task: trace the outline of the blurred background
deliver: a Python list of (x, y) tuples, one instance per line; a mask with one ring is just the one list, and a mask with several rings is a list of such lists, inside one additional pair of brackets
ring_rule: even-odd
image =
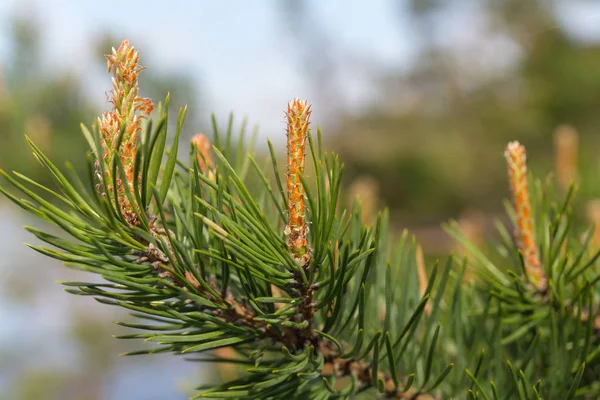
[[(210, 132), (210, 112), (223, 124), (233, 110), (238, 124), (244, 116), (259, 127), (257, 150), (264, 153), (269, 137), (283, 155), (285, 141), (283, 111), (292, 97), (307, 98), (313, 105), (313, 126), (321, 126), (328, 149), (339, 153), (346, 164), (346, 202), (358, 194), (371, 219), (379, 207), (389, 206), (395, 229), (410, 228), (430, 256), (454, 249), (439, 225), (450, 218), (458, 219), (473, 240), (483, 240), (493, 218), (502, 214), (502, 199), (507, 196), (503, 150), (508, 141), (517, 139), (527, 146), (531, 169), (541, 178), (552, 172), (563, 190), (573, 178), (580, 184), (588, 220), (599, 221), (600, 165), (600, 2), (588, 0), (433, 0), (227, 1), (217, 2), (114, 0), (93, 3), (74, 0), (0, 0), (0, 169), (19, 171), (50, 185), (28, 148), (23, 135), (28, 135), (59, 165), (68, 160), (82, 168), (86, 149), (78, 123), (90, 124), (107, 108), (106, 93), (111, 87), (103, 55), (126, 38), (140, 51), (142, 64), (150, 67), (141, 76), (141, 93), (159, 102), (170, 90), (174, 105), (190, 105), (184, 133), (188, 139), (197, 132)], [(144, 344), (112, 339), (111, 335), (125, 332), (111, 321), (128, 317), (118, 310), (66, 294), (56, 280), (90, 279), (35, 254), (22, 243), (34, 241), (21, 226), (41, 223), (30, 219), (15, 206), (0, 197), (0, 399), (110, 399), (183, 399), (194, 385), (212, 379), (212, 371), (169, 355), (126, 358), (116, 355)]]

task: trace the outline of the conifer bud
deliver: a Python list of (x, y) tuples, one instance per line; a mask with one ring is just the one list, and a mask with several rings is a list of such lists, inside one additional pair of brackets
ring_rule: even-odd
[(379, 196), (379, 185), (377, 181), (371, 177), (367, 176), (360, 176), (353, 182), (351, 184), (348, 189), (349, 197), (349, 208), (352, 209), (354, 200), (358, 201), (361, 207), (362, 219), (364, 225), (371, 224), (376, 216)]
[(587, 220), (589, 224), (595, 227), (593, 235), (593, 243), (596, 248), (600, 248), (600, 199), (593, 199), (588, 202), (586, 208)]
[[(112, 49), (112, 54), (106, 55), (108, 71), (112, 73), (112, 81), (113, 87), (110, 92), (108, 102), (112, 103), (113, 107), (111, 111), (105, 112), (98, 120), (98, 127), (102, 140), (104, 171), (105, 187), (100, 190), (103, 195), (112, 195), (116, 191), (122, 214), (128, 223), (134, 225), (137, 221), (133, 207), (128, 200), (125, 193), (125, 184), (133, 194), (134, 180), (140, 177), (134, 177), (134, 165), (137, 149), (137, 138), (141, 128), (141, 119), (149, 117), (154, 108), (153, 102), (147, 98), (138, 97), (138, 75), (144, 68), (139, 65), (139, 55), (126, 39), (117, 50)], [(119, 156), (125, 172), (127, 182), (122, 182), (119, 175), (116, 178), (117, 188), (113, 187), (112, 165), (115, 153)], [(116, 148), (121, 130), (124, 134), (120, 146)], [(96, 169), (99, 176), (101, 170), (97, 162)]]
[[(479, 248), (485, 246), (486, 220), (485, 215), (482, 211), (474, 209), (467, 209), (462, 213), (457, 221), (460, 231), (469, 242)], [(457, 259), (461, 259), (469, 257), (469, 249), (460, 243), (456, 243), (454, 249)], [(472, 282), (474, 278), (473, 272), (470, 268), (466, 268), (463, 277), (463, 281), (468, 282)]]
[(288, 248), (303, 267), (307, 267), (310, 260), (307, 238), (308, 230), (305, 213), (305, 192), (300, 177), (304, 171), (305, 159), (305, 149), (311, 110), (307, 102), (296, 98), (288, 103), (288, 109), (286, 114), (287, 120), (287, 190), (288, 224), (285, 229)]
[(215, 168), (214, 161), (211, 154), (211, 149), (212, 147), (209, 139), (202, 133), (198, 133), (191, 140), (196, 149), (196, 155), (199, 166), (202, 173), (207, 175), (210, 181), (214, 182), (216, 181), (215, 172)]
[(211, 144), (208, 138), (202, 133), (197, 133), (199, 134), (194, 135), (191, 140), (196, 149), (197, 153), (197, 159), (200, 169), (202, 173), (206, 173), (207, 169), (211, 169), (214, 168), (214, 163), (211, 154)]
[[(416, 253), (416, 258), (417, 272), (419, 291), (420, 295), (424, 296), (428, 286), (428, 281), (423, 251), (421, 246), (417, 244)], [(431, 316), (431, 311), (430, 302), (425, 305), (424, 311), (427, 316)]]
[(533, 229), (533, 224), (527, 179), (526, 153), (524, 147), (517, 140), (509, 143), (504, 154), (507, 162), (512, 201), (516, 216), (515, 234), (518, 246), (523, 256), (527, 276), (537, 289), (542, 291), (546, 289), (546, 278), (539, 257)]
[(576, 181), (578, 177), (577, 163), (578, 159), (578, 152), (579, 136), (576, 130), (572, 126), (562, 125), (557, 128), (554, 135), (555, 167), (555, 171), (558, 183), (561, 189), (566, 192), (573, 181)]

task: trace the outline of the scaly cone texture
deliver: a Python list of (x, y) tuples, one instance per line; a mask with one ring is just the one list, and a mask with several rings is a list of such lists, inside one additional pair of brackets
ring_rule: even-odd
[(305, 192), (300, 177), (304, 171), (305, 157), (305, 149), (310, 116), (311, 112), (310, 107), (305, 100), (294, 99), (288, 103), (287, 118), (287, 145), (288, 149), (287, 168), (287, 190), (288, 222), (285, 231), (287, 238), (287, 246), (301, 266), (306, 268), (310, 260), (310, 256), (307, 246), (307, 236), (308, 230), (305, 213)]
[(541, 291), (545, 290), (547, 285), (545, 274), (541, 266), (533, 230), (533, 225), (527, 179), (526, 153), (524, 147), (517, 140), (509, 143), (504, 154), (507, 162), (509, 179), (513, 205), (516, 215), (516, 220), (515, 235), (517, 239), (517, 244), (523, 255), (526, 273), (531, 282)]
[[(139, 65), (139, 55), (126, 39), (116, 51), (113, 47), (111, 55), (106, 55), (108, 70), (113, 75), (112, 80), (113, 87), (108, 100), (113, 106), (112, 110), (104, 113), (98, 120), (98, 128), (102, 139), (105, 187), (100, 191), (104, 195), (113, 196), (115, 189), (123, 217), (128, 223), (134, 225), (137, 221), (133, 207), (128, 200), (125, 193), (125, 185), (120, 178), (120, 174), (117, 171), (116, 189), (113, 185), (113, 161), (115, 154), (119, 156), (124, 169), (129, 189), (133, 193), (134, 188), (133, 184), (134, 180), (140, 177), (134, 177), (134, 165), (137, 149), (137, 138), (141, 128), (141, 119), (149, 117), (154, 108), (153, 102), (147, 98), (138, 97), (138, 75), (144, 68)], [(119, 135), (123, 130), (124, 134), (120, 146), (116, 148)], [(97, 164), (97, 172), (100, 177), (100, 168)]]

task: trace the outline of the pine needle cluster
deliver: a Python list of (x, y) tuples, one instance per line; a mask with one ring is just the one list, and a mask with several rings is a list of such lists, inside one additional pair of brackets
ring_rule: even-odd
[[(30, 245), (34, 250), (63, 262), (66, 267), (98, 274), (104, 283), (62, 282), (67, 292), (130, 310), (134, 319), (119, 323), (135, 332), (119, 338), (145, 340), (147, 347), (126, 355), (171, 352), (191, 361), (236, 366), (224, 382), (198, 387), (192, 398), (281, 399), (378, 398), (401, 399), (594, 399), (599, 397), (600, 318), (596, 293), (598, 252), (591, 249), (592, 228), (581, 238), (582, 221), (573, 200), (573, 186), (560, 202), (552, 185), (535, 180), (527, 172), (524, 146), (511, 142), (506, 150), (512, 201), (505, 204), (515, 233), (498, 221), (498, 243), (488, 250), (475, 247), (452, 221), (444, 227), (468, 250), (468, 258), (459, 261), (453, 256), (427, 267), (420, 247), (406, 231), (396, 239), (391, 237), (388, 211), (380, 213), (373, 224), (366, 223), (358, 200), (349, 211), (338, 208), (344, 166), (336, 155), (323, 151), (320, 131), (311, 132), (309, 103), (296, 99), (287, 104), (287, 173), (282, 178), (271, 142), (269, 158), (264, 163), (253, 156), (253, 139), (247, 144), (245, 126), (235, 136), (231, 117), (225, 131), (219, 128), (214, 117), (212, 141), (204, 134), (194, 136), (186, 160), (178, 158), (179, 140), (187, 109), (179, 109), (174, 135), (168, 133), (169, 97), (154, 110), (154, 102), (138, 97), (139, 54), (126, 41), (106, 59), (113, 77), (112, 108), (91, 129), (81, 126), (90, 148), (87, 176), (81, 180), (68, 163), (63, 172), (28, 139), (35, 156), (55, 182), (56, 191), (17, 173), (2, 175), (25, 199), (1, 187), (0, 191), (20, 207), (64, 231), (60, 236), (32, 227), (25, 228), (47, 246)], [(467, 268), (474, 274), (474, 280), (463, 279)], [(303, 171), (310, 167), (311, 180)]]

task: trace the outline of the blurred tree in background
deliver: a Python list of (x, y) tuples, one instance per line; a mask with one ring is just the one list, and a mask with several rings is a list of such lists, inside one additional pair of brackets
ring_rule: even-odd
[(28, 19), (15, 18), (11, 24), (4, 29), (10, 29), (9, 40), (9, 54), (0, 67), (0, 135), (2, 143), (0, 147), (0, 166), (7, 170), (21, 170), (43, 180), (48, 178), (40, 176), (39, 164), (32, 162), (32, 156), (27, 144), (23, 137), (23, 132), (40, 144), (45, 150), (62, 160), (70, 159), (76, 166), (85, 160), (85, 141), (79, 131), (79, 124), (83, 121), (89, 121), (94, 114), (92, 106), (84, 94), (78, 81), (73, 73), (69, 71), (53, 74), (48, 73), (42, 62), (40, 43), (40, 31), (37, 25)]
[[(371, 176), (380, 182), (379, 191), (383, 201), (403, 223), (419, 224), (439, 221), (459, 213), (467, 207), (474, 207), (487, 212), (497, 212), (500, 204), (496, 199), (506, 196), (505, 172), (502, 157), (498, 156), (507, 141), (517, 138), (526, 144), (532, 159), (536, 160), (533, 170), (552, 171), (552, 134), (559, 125), (570, 124), (580, 132), (582, 147), (580, 158), (582, 182), (586, 195), (599, 195), (595, 179), (599, 167), (595, 149), (600, 148), (600, 138), (596, 135), (600, 120), (597, 110), (600, 98), (600, 43), (575, 37), (559, 19), (561, 11), (555, 3), (542, 0), (526, 1), (514, 0), (459, 1), (412, 0), (407, 2), (390, 2), (390, 7), (398, 7), (399, 23), (405, 22), (407, 11), (418, 42), (418, 55), (410, 68), (384, 71), (373, 80), (378, 98), (360, 112), (341, 112), (335, 132), (328, 131), (330, 147), (341, 153), (347, 167), (347, 183), (362, 176)], [(311, 13), (297, 11), (309, 3), (287, 2), (284, 9), (291, 22), (288, 26), (312, 51), (304, 61), (308, 77), (316, 67), (320, 71), (314, 85), (334, 95), (336, 88), (322, 83), (333, 78), (340, 63), (326, 62), (332, 58), (320, 56), (329, 52), (326, 38), (314, 37), (325, 33), (311, 21), (302, 20), (303, 16)], [(574, 1), (565, 6), (572, 6), (585, 1)]]

